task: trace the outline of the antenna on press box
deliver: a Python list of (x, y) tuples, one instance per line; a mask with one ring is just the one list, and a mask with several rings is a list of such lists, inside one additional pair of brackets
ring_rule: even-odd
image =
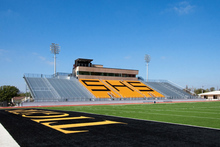
[(56, 76), (56, 54), (59, 54), (60, 50), (60, 48), (59, 44), (52, 43), (50, 46), (50, 50), (53, 55), (54, 53), (54, 76)]

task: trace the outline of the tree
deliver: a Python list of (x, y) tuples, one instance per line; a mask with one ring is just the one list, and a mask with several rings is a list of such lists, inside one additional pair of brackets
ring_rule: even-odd
[(27, 93), (19, 93), (18, 96), (25, 97), (31, 97), (31, 96), (30, 92), (25, 92)]
[(209, 89), (205, 89), (207, 90), (200, 88), (198, 89), (194, 89), (194, 93), (198, 95), (198, 94), (202, 93), (209, 92)]
[(8, 102), (12, 100), (10, 99), (16, 96), (18, 96), (19, 90), (19, 89), (14, 86), (4, 85), (5, 86), (1, 86), (0, 89), (0, 101), (8, 101)]
[(183, 89), (183, 90), (188, 93), (191, 94), (191, 89), (187, 87), (189, 86), (187, 84), (185, 89)]
[(212, 87), (211, 86), (210, 91), (215, 91), (215, 89), (216, 88)]

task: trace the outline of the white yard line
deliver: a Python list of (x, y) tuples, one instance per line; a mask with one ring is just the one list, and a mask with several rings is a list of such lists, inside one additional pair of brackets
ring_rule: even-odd
[[(127, 111), (120, 110), (123, 111), (123, 113), (131, 113), (129, 112), (136, 113), (141, 113), (150, 114), (165, 115), (170, 116), (174, 117), (172, 116), (183, 117), (187, 117), (196, 118), (205, 119), (203, 118), (208, 119), (215, 119), (220, 120), (220, 118), (206, 117), (192, 116), (183, 115), (169, 114), (164, 114), (151, 112), (144, 111), (146, 112), (139, 112), (141, 111), (137, 112), (135, 111), (131, 111), (125, 110)], [(112, 110), (106, 109), (102, 109), (102, 111), (105, 110), (111, 111), (115, 111), (118, 112), (119, 110)]]
[[(155, 109), (151, 109), (149, 110), (158, 111), (165, 111), (178, 112), (184, 112), (195, 113), (208, 114), (219, 114), (220, 116), (220, 112), (216, 113), (215, 112), (211, 112), (197, 111), (179, 111), (178, 109), (170, 110), (165, 110), (163, 109), (159, 110), (161, 109), (157, 109), (153, 108)], [(140, 110), (142, 110), (141, 108)]]
[[(192, 116), (183, 115), (169, 114), (165, 114), (157, 113), (147, 112), (148, 114), (152, 114), (163, 115), (172, 116), (185, 117), (198, 118), (204, 119), (202, 118), (209, 119), (216, 119), (220, 120), (220, 118), (206, 117)], [(147, 113), (145, 112), (134, 112), (137, 113)]]
[(19, 145), (17, 143), (7, 131), (2, 125), (0, 122), (0, 146), (3, 147), (19, 147)]
[[(89, 114), (100, 115), (105, 116), (109, 116), (126, 119), (140, 120), (143, 121), (154, 122), (159, 123), (157, 122), (161, 123), (170, 124), (184, 126), (193, 127), (207, 129), (216, 130), (220, 130), (220, 129), (216, 128), (209, 127), (199, 126), (187, 124), (175, 123), (170, 122), (166, 122), (155, 120), (147, 120), (135, 118), (126, 117), (120, 116), (108, 115), (102, 114), (90, 113), (92, 112), (88, 113), (90, 112), (77, 111), (80, 112)], [(117, 110), (110, 110), (113, 111), (119, 111)], [(59, 111), (63, 111), (65, 110), (61, 110)]]
[[(220, 114), (220, 113), (205, 112), (195, 111), (185, 111), (171, 110), (162, 110), (164, 109), (160, 110), (157, 109), (153, 108), (155, 109), (150, 109), (150, 110), (162, 112), (166, 111), (175, 112), (186, 112), (193, 113), (208, 114)], [(101, 110), (116, 111), (120, 111), (118, 112), (123, 111), (125, 112), (126, 111), (132, 112), (136, 112), (134, 111), (130, 111), (130, 109), (126, 109), (116, 110), (102, 109), (104, 108), (100, 109)], [(143, 112), (140, 111), (138, 112), (142, 113), (146, 112), (147, 113), (151, 113), (149, 112), (151, 111), (147, 110)], [(142, 109), (134, 108), (132, 109), (139, 110), (144, 110)], [(214, 119), (212, 117), (202, 117), (205, 118), (211, 118)], [(100, 110), (98, 109), (94, 108), (96, 109), (94, 110)], [(93, 110), (95, 109), (90, 109)], [(156, 113), (159, 114), (161, 113)], [(184, 116), (186, 115), (181, 115)], [(194, 116), (197, 117), (199, 116)], [(165, 113), (164, 115), (166, 115)]]

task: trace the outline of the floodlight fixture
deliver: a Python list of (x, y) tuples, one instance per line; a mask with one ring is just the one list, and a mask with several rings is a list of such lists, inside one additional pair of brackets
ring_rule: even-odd
[(150, 55), (146, 54), (145, 57), (146, 64), (147, 63), (149, 63), (151, 59)]
[(145, 56), (146, 66), (146, 71), (147, 69), (146, 74), (146, 80), (148, 83), (148, 79), (149, 73), (148, 75), (149, 67), (149, 63), (151, 59), (150, 55), (146, 54)]
[(56, 76), (56, 54), (59, 54), (60, 50), (60, 48), (59, 44), (52, 43), (50, 46), (50, 50), (53, 55), (54, 53), (54, 76)]

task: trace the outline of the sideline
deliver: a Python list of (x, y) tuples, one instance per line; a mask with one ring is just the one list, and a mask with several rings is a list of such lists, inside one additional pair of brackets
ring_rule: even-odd
[(8, 109), (25, 108), (30, 108), (47, 107), (56, 107), (73, 106), (89, 106), (106, 105), (126, 105), (143, 104), (160, 104), (165, 103), (169, 104), (178, 103), (188, 103), (205, 102), (220, 102), (220, 100), (214, 101), (209, 101), (202, 99), (196, 100), (198, 99), (180, 99), (178, 100), (167, 101), (165, 100), (152, 100), (146, 101), (140, 100), (136, 101), (130, 100), (132, 101), (113, 101), (115, 102), (102, 101), (90, 102), (92, 101), (82, 102), (35, 102), (25, 103), (28, 104), (23, 106), (7, 107), (0, 107), (0, 109)]
[[(136, 118), (126, 117), (111, 115), (98, 114), (94, 113), (79, 111), (77, 111), (78, 112), (86, 114), (89, 114), (101, 116), (105, 116), (109, 117), (107, 116), (113, 117), (125, 119), (129, 119), (142, 121), (149, 122), (161, 123), (174, 125), (183, 126), (190, 127), (199, 128), (203, 129), (216, 130), (220, 131), (220, 129), (218, 128), (207, 127), (203, 126), (199, 126), (187, 124), (175, 123), (170, 122), (166, 122), (155, 120), (150, 120), (140, 119)], [(65, 110), (54, 110), (56, 111), (60, 111), (69, 112)], [(50, 110), (48, 109), (40, 109), (43, 110)], [(77, 112), (75, 111), (69, 111), (70, 112)]]
[[(178, 103), (186, 103), (203, 102), (217, 102), (215, 101), (209, 101), (202, 99), (179, 99), (177, 100), (168, 101), (166, 100), (135, 100), (117, 101), (110, 101), (112, 102), (104, 101), (98, 101), (90, 102), (92, 101), (82, 102), (57, 102), (53, 103), (47, 102), (49, 103), (41, 102), (36, 102), (37, 105), (34, 105), (22, 106), (23, 108), (38, 107), (52, 107), (75, 106), (88, 106), (105, 105), (127, 105), (144, 104), (153, 104), (158, 103), (156, 104), (165, 103), (169, 104)], [(219, 101), (220, 103), (220, 100), (218, 100)]]
[(1, 142), (0, 146), (3, 147), (20, 147), (18, 144), (12, 137), (8, 132), (3, 126), (0, 122), (0, 133), (1, 131), (0, 136), (0, 144)]

